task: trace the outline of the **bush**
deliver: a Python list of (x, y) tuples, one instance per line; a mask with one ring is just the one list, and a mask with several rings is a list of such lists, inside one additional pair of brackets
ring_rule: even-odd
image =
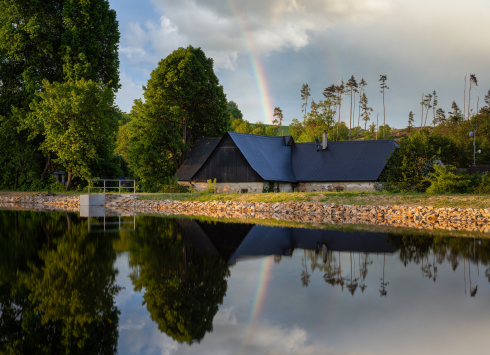
[(215, 188), (216, 183), (216, 179), (215, 177), (213, 181), (209, 179), (207, 181), (207, 186), (204, 192), (207, 193), (215, 193), (216, 186)]
[(479, 179), (477, 179), (477, 183), (472, 192), (476, 194), (490, 194), (490, 176), (487, 172), (482, 175), (477, 174), (473, 175)]
[(474, 186), (473, 186), (471, 177), (466, 173), (461, 173), (455, 174), (447, 169), (440, 166), (435, 163), (433, 167), (435, 171), (428, 176), (425, 180), (430, 182), (431, 184), (427, 189), (427, 193), (440, 193), (444, 194), (457, 193), (467, 193), (472, 191)]
[(178, 184), (171, 184), (169, 185), (163, 185), (162, 193), (188, 193), (189, 191), (189, 187)]

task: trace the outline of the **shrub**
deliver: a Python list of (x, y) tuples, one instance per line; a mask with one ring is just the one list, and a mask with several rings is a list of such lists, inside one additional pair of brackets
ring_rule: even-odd
[(216, 178), (215, 177), (213, 181), (210, 179), (207, 180), (207, 186), (204, 192), (207, 193), (215, 193)]
[(451, 171), (436, 164), (435, 163), (433, 167), (435, 171), (428, 176), (425, 180), (430, 182), (431, 184), (427, 189), (427, 193), (441, 193), (445, 194), (452, 193), (467, 193), (471, 191), (473, 187), (473, 185), (470, 177), (467, 173), (457, 174), (452, 173)]

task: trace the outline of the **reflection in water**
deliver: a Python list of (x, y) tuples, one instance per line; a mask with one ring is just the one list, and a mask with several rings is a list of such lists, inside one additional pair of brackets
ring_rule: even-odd
[(94, 353), (107, 354), (116, 354), (118, 338), (118, 316), (119, 312), (114, 303), (114, 295), (120, 290), (115, 284), (116, 273), (113, 266), (116, 256), (110, 238), (98, 238), (87, 233), (87, 222), (69, 213), (41, 213), (10, 211), (0, 211), (0, 352), (28, 354), (44, 353), (63, 354), (61, 353), (82, 354)]
[[(144, 301), (153, 321), (158, 324), (159, 330), (167, 334), (180, 343), (185, 342), (190, 344), (194, 341), (200, 341), (206, 333), (212, 331), (213, 319), (218, 310), (218, 305), (222, 303), (227, 289), (227, 284), (225, 277), (229, 276), (229, 269), (227, 263), (208, 245), (199, 243), (199, 236), (190, 235), (186, 237), (182, 227), (187, 221), (178, 221), (171, 219), (162, 219), (147, 217), (140, 217), (138, 221), (135, 233), (130, 235), (130, 264), (132, 271), (130, 277), (136, 291), (144, 291)], [(196, 238), (196, 246), (189, 241)]]
[[(143, 305), (160, 331), (178, 343), (189, 344), (200, 342), (213, 330), (213, 321), (227, 293), (231, 268), (239, 268), (245, 260), (270, 256), (269, 268), (280, 269), (292, 260), (297, 266), (287, 279), (288, 299), (304, 293), (317, 294), (318, 284), (341, 293), (347, 288), (346, 296), (355, 301), (360, 294), (364, 299), (373, 293), (380, 301), (396, 299), (396, 277), (392, 270), (394, 264), (407, 267), (415, 264), (416, 278), (429, 282), (433, 288), (445, 263), (454, 271), (463, 269), (463, 275), (457, 274), (460, 291), (471, 298), (486, 294), (475, 278), (481, 271), (490, 282), (490, 240), (419, 235), (284, 228), (225, 223), (207, 223), (196, 220), (164, 218), (145, 216), (106, 220), (106, 225), (117, 227), (113, 233), (106, 233), (91, 220), (91, 234), (88, 228), (88, 221), (73, 214), (0, 211), (0, 353), (93, 353), (108, 354), (117, 352), (119, 312), (114, 300), (120, 289), (115, 282), (117, 272), (114, 267), (116, 252), (128, 254), (132, 288), (142, 294)], [(259, 316), (259, 307), (252, 306), (250, 320)], [(285, 285), (277, 284), (270, 292), (280, 292)], [(118, 228), (127, 224), (132, 228)]]

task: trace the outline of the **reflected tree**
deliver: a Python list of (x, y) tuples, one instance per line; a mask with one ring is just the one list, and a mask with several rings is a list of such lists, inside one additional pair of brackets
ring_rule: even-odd
[(219, 256), (202, 254), (192, 246), (175, 219), (140, 217), (135, 232), (131, 237), (130, 248), (130, 264), (132, 271), (130, 277), (136, 291), (144, 291), (144, 301), (152, 319), (158, 326), (158, 330), (165, 333), (180, 343), (190, 343), (202, 340), (206, 333), (212, 331), (213, 319), (226, 293), (227, 287), (226, 277), (230, 276), (228, 264)]

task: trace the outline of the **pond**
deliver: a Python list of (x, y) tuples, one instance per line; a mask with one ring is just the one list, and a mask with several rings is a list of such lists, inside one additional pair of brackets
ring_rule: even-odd
[(0, 211), (0, 353), (57, 354), (285, 354), (383, 354), (486, 353), (490, 314), (490, 239), (446, 236), (400, 231), (396, 233), (281, 227), (145, 215), (82, 218), (76, 213), (57, 212), (9, 211)]

